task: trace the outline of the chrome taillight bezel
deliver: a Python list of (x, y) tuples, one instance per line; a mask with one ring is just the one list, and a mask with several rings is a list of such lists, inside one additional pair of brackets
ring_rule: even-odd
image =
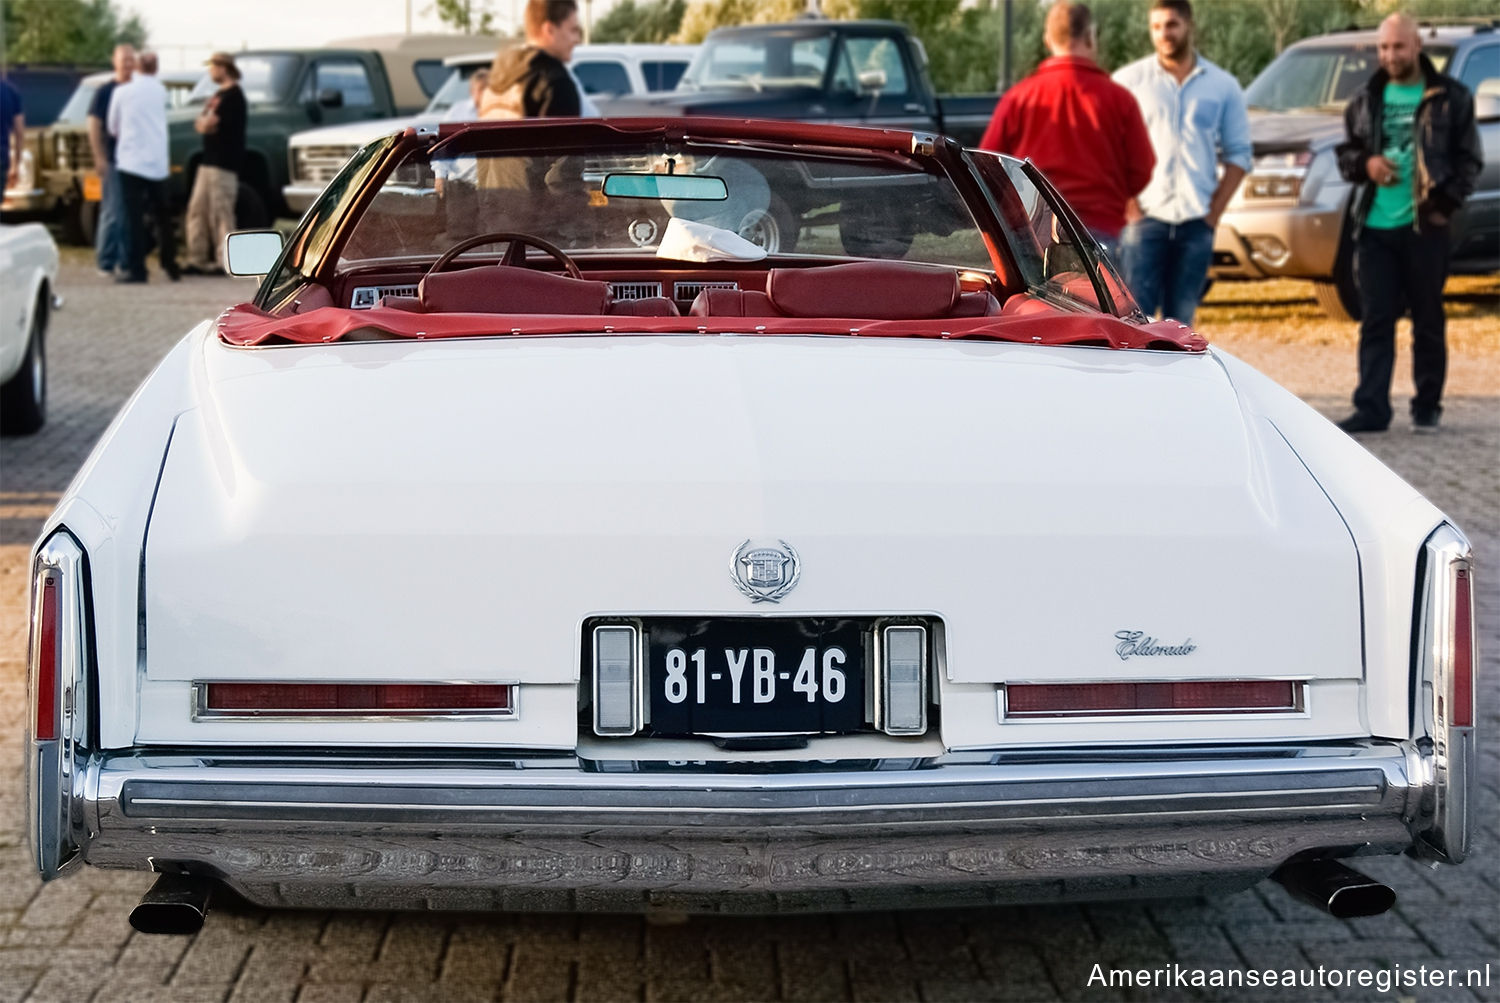
[[(27, 831), (36, 865), (43, 880), (54, 878), (76, 859), (85, 827), (81, 812), (82, 801), (76, 788), (91, 745), (92, 713), (90, 680), (94, 674), (87, 558), (82, 546), (67, 530), (58, 530), (38, 550), (32, 567), (30, 643), (28, 649), (26, 742), (27, 772)], [(57, 600), (55, 667), (57, 675), (52, 691), (57, 737), (39, 740), (34, 733), (38, 707), (42, 607), (44, 584), (54, 582)]]
[[(1467, 856), (1469, 829), (1468, 808), (1473, 798), (1473, 768), (1476, 752), (1475, 728), (1455, 720), (1454, 692), (1455, 656), (1461, 642), (1469, 645), (1471, 673), (1477, 671), (1473, 608), (1473, 554), (1468, 540), (1453, 526), (1444, 522), (1427, 538), (1419, 555), (1413, 623), (1413, 661), (1412, 738), (1430, 769), (1428, 791), (1414, 813), (1413, 830), (1417, 837), (1417, 855), (1458, 864)], [(1465, 618), (1458, 616), (1459, 572), (1468, 576), (1467, 638), (1457, 637), (1456, 631)], [(1474, 680), (1470, 679), (1468, 713), (1459, 719), (1474, 721)]]

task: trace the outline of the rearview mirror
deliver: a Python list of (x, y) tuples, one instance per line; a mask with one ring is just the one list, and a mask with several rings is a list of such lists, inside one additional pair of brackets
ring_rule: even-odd
[(709, 175), (632, 174), (613, 173), (606, 176), (602, 188), (603, 194), (609, 197), (690, 201), (722, 201), (728, 198), (727, 186), (723, 178)]
[(858, 73), (857, 80), (861, 92), (866, 92), (883, 90), (887, 85), (888, 80), (886, 72), (882, 69), (868, 69)]
[(326, 88), (318, 92), (317, 99), (319, 105), (331, 109), (343, 107), (343, 95), (341, 90), (334, 88)]
[(229, 273), (236, 276), (263, 276), (270, 272), (281, 252), (283, 241), (282, 234), (273, 230), (241, 231), (231, 233), (225, 237), (224, 258)]

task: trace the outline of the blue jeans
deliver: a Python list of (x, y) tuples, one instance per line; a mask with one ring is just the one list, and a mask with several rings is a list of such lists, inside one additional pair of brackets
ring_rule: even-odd
[(1204, 288), (1212, 255), (1214, 231), (1202, 218), (1173, 224), (1147, 217), (1127, 226), (1122, 234), (1120, 248), (1125, 281), (1143, 312), (1150, 318), (1158, 313), (1190, 325)]
[(97, 267), (103, 271), (112, 271), (127, 264), (127, 236), (124, 197), (117, 170), (112, 165), (100, 170), (101, 186), (101, 201), (95, 236), (96, 258)]

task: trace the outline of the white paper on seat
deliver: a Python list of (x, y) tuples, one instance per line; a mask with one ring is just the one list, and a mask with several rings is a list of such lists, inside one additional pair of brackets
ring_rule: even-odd
[(703, 262), (733, 260), (738, 261), (754, 261), (767, 257), (764, 249), (730, 230), (673, 216), (664, 232), (656, 253), (658, 257), (686, 261)]

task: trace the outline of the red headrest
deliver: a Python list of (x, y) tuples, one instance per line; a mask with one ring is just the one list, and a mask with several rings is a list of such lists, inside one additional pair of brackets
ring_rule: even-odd
[(961, 294), (956, 270), (935, 265), (890, 261), (869, 261), (806, 269), (771, 269), (766, 290), (774, 307), (784, 315), (796, 317), (842, 317), (877, 320), (938, 318), (947, 316)]
[(610, 302), (609, 286), (605, 282), (582, 280), (519, 267), (497, 265), (431, 274), (423, 277), (417, 295), (428, 312), (466, 312), (512, 314), (568, 314), (601, 315), (607, 312)]

